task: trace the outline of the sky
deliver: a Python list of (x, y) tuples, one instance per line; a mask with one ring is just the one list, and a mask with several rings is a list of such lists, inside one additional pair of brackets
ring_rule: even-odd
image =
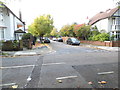
[(114, 4), (113, 0), (17, 0), (9, 4), (11, 8), (16, 15), (18, 15), (19, 8), (21, 10), (22, 14), (22, 20), (26, 22), (26, 27), (32, 23), (36, 17), (40, 17), (38, 16), (45, 14), (50, 14), (53, 18), (54, 22), (54, 26), (59, 30), (60, 30), (62, 26), (67, 24), (71, 24), (75, 22), (79, 24), (85, 23), (87, 21), (87, 17), (90, 18), (101, 11), (106, 11), (108, 9), (113, 8)]

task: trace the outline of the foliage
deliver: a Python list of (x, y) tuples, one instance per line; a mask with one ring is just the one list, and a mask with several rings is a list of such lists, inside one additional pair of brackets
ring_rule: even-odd
[(68, 32), (69, 28), (69, 25), (65, 25), (61, 28), (60, 33), (60, 35), (63, 36), (68, 36), (67, 30)]
[(105, 33), (101, 33), (97, 35), (93, 35), (95, 36), (89, 38), (89, 40), (98, 41), (108, 41), (110, 36), (109, 34)]
[(59, 32), (61, 36), (71, 36), (69, 37), (75, 36), (75, 33), (73, 31), (75, 24), (71, 24), (73, 25), (65, 25), (61, 28), (60, 32)]
[(92, 36), (100, 34), (101, 33), (97, 30), (93, 30), (95, 31), (91, 31), (91, 34)]
[(50, 34), (52, 36), (57, 37), (58, 33), (57, 29), (55, 28), (54, 27)]
[(0, 1), (0, 7), (5, 7), (3, 6), (4, 2)]
[(13, 43), (13, 48), (15, 49), (19, 48), (19, 42), (16, 40), (14, 40)]
[(49, 37), (52, 36), (48, 33), (47, 33), (43, 36), (45, 37)]
[(2, 42), (2, 51), (16, 51), (20, 50), (19, 43), (17, 40), (11, 41), (12, 40), (8, 41)]
[(31, 39), (32, 39), (32, 34), (30, 33), (24, 33), (22, 37), (22, 40)]
[(34, 34), (32, 35), (43, 37), (43, 35), (46, 35), (44, 34), (50, 33), (53, 28), (53, 17), (52, 19), (50, 15), (43, 15), (41, 16), (36, 18), (32, 24), (28, 27), (28, 32)]
[(116, 36), (117, 35), (113, 35), (109, 38), (113, 41), (114, 41), (114, 39)]
[(91, 34), (90, 27), (89, 25), (86, 25), (79, 27), (79, 29), (75, 30), (74, 31), (77, 37), (83, 38), (84, 40), (88, 40), (88, 38), (89, 38)]

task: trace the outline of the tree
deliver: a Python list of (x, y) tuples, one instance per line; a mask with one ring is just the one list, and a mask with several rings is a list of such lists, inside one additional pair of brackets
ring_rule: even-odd
[(75, 34), (73, 31), (75, 24), (71, 24), (73, 25), (65, 25), (61, 28), (60, 33), (61, 36), (68, 36), (72, 37), (76, 35)]
[(0, 8), (3, 8), (5, 6), (2, 4), (6, 4), (4, 2), (0, 1)]
[(54, 27), (50, 34), (52, 36), (57, 37), (58, 33), (57, 29), (55, 28)]
[(88, 38), (89, 38), (91, 34), (90, 27), (89, 25), (84, 25), (79, 28), (80, 29), (74, 30), (74, 31), (77, 37), (82, 38), (84, 40), (88, 40)]
[(51, 18), (51, 15), (43, 15), (41, 16), (36, 18), (32, 24), (28, 27), (28, 31), (33, 34), (33, 35), (38, 36), (40, 37), (40, 41), (42, 41), (42, 38), (45, 34), (50, 33), (54, 26), (53, 25), (53, 18)]
[(74, 26), (77, 24), (75, 23), (71, 25), (70, 26), (68, 30), (68, 36), (72, 37), (76, 37), (76, 34), (74, 32)]
[(70, 26), (69, 25), (65, 25), (61, 28), (60, 33), (60, 35), (63, 36), (68, 36), (68, 30)]

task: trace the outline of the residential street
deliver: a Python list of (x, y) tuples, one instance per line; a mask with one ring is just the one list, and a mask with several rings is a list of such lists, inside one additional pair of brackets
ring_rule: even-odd
[[(2, 80), (3, 88), (10, 87), (10, 88), (15, 85), (18, 85), (17, 89), (18, 88), (117, 88), (118, 86), (118, 52), (92, 48), (85, 47), (81, 45), (79, 46), (72, 46), (61, 42), (51, 41), (50, 45), (49, 43), (50, 49), (45, 49), (48, 50), (46, 53), (40, 55), (28, 56), (9, 57), (2, 58), (2, 67), (0, 70), (2, 70)], [(106, 82), (103, 84), (99, 82), (104, 81)]]

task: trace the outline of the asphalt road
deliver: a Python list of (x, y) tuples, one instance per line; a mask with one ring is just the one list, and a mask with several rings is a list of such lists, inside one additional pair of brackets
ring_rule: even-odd
[(11, 86), (15, 85), (19, 85), (20, 89), (21, 88), (27, 83), (27, 79), (32, 72), (33, 66), (34, 68), (35, 63), (39, 58), (39, 56), (26, 56), (22, 57), (23, 56), (19, 57), (7, 58), (2, 58), (2, 68), (3, 66), (2, 71), (2, 84), (3, 88), (11, 88)]
[[(48, 45), (52, 48), (47, 52), (50, 52), (43, 55), (37, 56), (14, 57), (12, 58), (3, 58), (3, 62), (2, 66), (8, 68), (3, 68), (2, 71), (2, 82), (5, 86), (3, 87), (10, 87), (13, 85), (5, 85), (8, 84), (16, 84), (19, 86), (18, 88), (66, 88), (117, 88), (118, 86), (118, 52), (102, 50), (100, 49), (90, 48), (81, 46), (73, 46), (60, 42), (53, 41)], [(103, 84), (97, 83), (101, 81), (105, 81), (107, 83)], [(107, 74), (100, 74), (98, 73), (103, 73), (101, 72), (107, 72)], [(20, 66), (18, 67), (11, 67), (13, 66)], [(88, 83), (92, 83), (93, 84), (88, 84)]]

